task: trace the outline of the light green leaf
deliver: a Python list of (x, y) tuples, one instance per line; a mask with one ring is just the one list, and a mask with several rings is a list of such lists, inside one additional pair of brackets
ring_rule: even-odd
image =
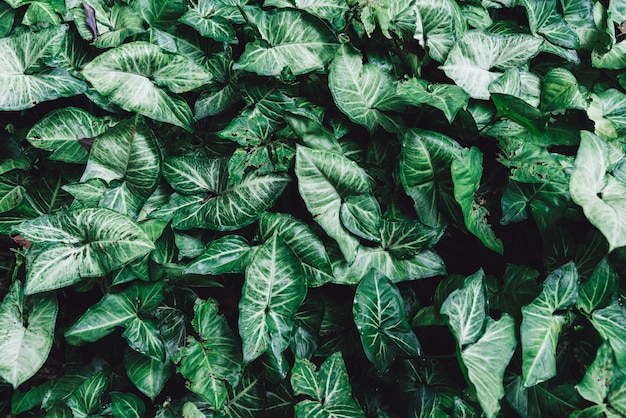
[(193, 4), (180, 19), (181, 22), (190, 26), (197, 30), (202, 36), (207, 37), (219, 42), (238, 43), (234, 29), (229, 21), (220, 15), (220, 9), (214, 0), (198, 0), (198, 4)]
[(332, 59), (337, 45), (337, 40), (330, 30), (318, 19), (310, 15), (298, 11), (286, 9), (276, 9), (270, 12), (266, 12), (256, 7), (242, 7), (246, 19), (257, 31), (261, 38), (247, 44), (244, 53), (232, 68), (247, 71), (267, 76), (279, 75), (286, 67), (294, 76), (324, 69), (325, 65)]
[(207, 193), (215, 193), (222, 189), (223, 178), (226, 167), (223, 159), (209, 159), (197, 157), (184, 157), (169, 157), (164, 160), (163, 169), (163, 175), (171, 186), (178, 192), (184, 194)]
[(415, 202), (414, 206), (420, 221), (429, 227), (442, 228), (446, 223), (439, 208), (446, 208), (448, 213), (456, 212), (458, 207), (453, 194), (453, 185), (450, 172), (451, 164), (461, 152), (462, 148), (456, 141), (442, 134), (436, 132), (413, 129), (406, 132), (403, 139), (400, 166), (400, 176), (404, 190)]
[(504, 70), (524, 65), (530, 59), (538, 53), (541, 46), (542, 40), (530, 35), (520, 34), (503, 35), (489, 34), (474, 30), (466, 32), (460, 40), (454, 45), (441, 69), (473, 98), (480, 99), (490, 99), (488, 85), (502, 75), (497, 72), (490, 69)]
[(618, 299), (614, 298), (610, 304), (605, 308), (596, 310), (592, 313), (591, 322), (602, 338), (608, 341), (612, 348), (615, 355), (618, 366), (622, 369), (626, 366), (626, 334), (624, 331), (626, 328), (626, 309)]
[(609, 244), (609, 252), (626, 244), (626, 186), (610, 174), (610, 152), (607, 144), (597, 136), (587, 131), (581, 131), (581, 139), (575, 162), (575, 166), (570, 179), (570, 193), (573, 201), (582, 207), (586, 217), (591, 223), (602, 232)]
[(463, 287), (452, 292), (445, 300), (441, 306), (440, 313), (448, 316), (448, 323), (454, 335), (459, 347), (462, 348), (469, 344), (475, 343), (484, 333), (487, 319), (487, 308), (486, 289), (484, 281), (484, 271), (481, 269), (465, 279)]
[[(339, 154), (331, 152), (310, 149), (299, 145), (297, 149), (295, 168), (300, 193), (309, 211), (330, 237), (336, 240), (345, 258), (349, 262), (354, 260), (359, 242), (342, 221), (341, 209), (347, 199), (358, 194), (371, 195), (371, 187), (366, 172), (353, 161)], [(375, 219), (378, 215), (371, 211), (381, 210), (376, 206), (365, 209), (368, 213), (368, 219)], [(359, 224), (363, 223), (359, 219)]]
[(588, 280), (581, 285), (579, 294), (576, 303), (576, 307), (589, 315), (597, 309), (602, 308), (609, 304), (611, 299), (614, 294), (618, 281), (618, 277), (615, 271), (609, 263), (607, 257), (604, 257), (596, 267)]
[[(87, 342), (95, 342), (114, 331), (118, 327), (137, 326), (132, 323), (143, 319), (140, 314), (151, 313), (161, 301), (163, 297), (164, 282), (146, 283), (137, 282), (120, 292), (109, 292), (97, 303), (91, 306), (65, 333), (65, 337), (70, 344), (77, 345)], [(153, 353), (142, 352), (160, 361), (164, 360), (164, 352), (158, 353), (161, 357), (152, 355)], [(145, 339), (154, 337), (146, 335)]]
[(5, 3), (0, 3), (0, 37), (4, 38), (9, 34), (13, 26), (15, 17), (15, 10), (9, 5)]
[(136, 12), (152, 27), (166, 29), (177, 23), (178, 18), (183, 15), (185, 11), (185, 2), (181, 0), (135, 0), (130, 4)]
[(378, 202), (374, 196), (370, 195), (350, 195), (345, 198), (340, 207), (340, 219), (343, 225), (352, 233), (362, 238), (375, 242), (380, 242), (381, 211)]
[(295, 395), (304, 395), (313, 399), (300, 401), (295, 407), (296, 416), (300, 418), (320, 418), (325, 417), (348, 418), (364, 418), (365, 415), (352, 396), (352, 390), (341, 352), (336, 352), (328, 357), (317, 372), (315, 365), (306, 359), (296, 359), (291, 375), (291, 385)]
[(381, 246), (397, 259), (404, 259), (416, 255), (423, 250), (432, 247), (439, 239), (444, 231), (429, 227), (418, 221), (402, 219), (391, 219), (383, 218), (380, 232), (382, 240)]
[(331, 21), (334, 19), (341, 19), (343, 15), (349, 8), (347, 2), (343, 0), (295, 0), (296, 7), (322, 19)]
[(608, 343), (604, 342), (599, 348), (593, 362), (588, 368), (581, 382), (575, 386), (580, 395), (587, 400), (599, 404), (603, 404), (609, 393), (614, 376), (618, 368), (613, 351)]
[(396, 286), (386, 277), (372, 269), (365, 276), (357, 287), (353, 305), (353, 317), (361, 338), (362, 345), (367, 357), (381, 374), (387, 371), (395, 359), (397, 354), (405, 356), (416, 357), (421, 355), (421, 347), (407, 320), (402, 297)]
[(404, 101), (409, 104), (417, 106), (425, 104), (436, 108), (442, 111), (446, 117), (449, 123), (452, 123), (458, 111), (465, 108), (468, 104), (469, 96), (461, 87), (455, 85), (443, 84), (432, 84), (426, 80), (416, 78), (412, 77), (397, 85), (397, 94), (401, 95)]
[(244, 362), (249, 363), (271, 348), (272, 352), (277, 355), (287, 348), (297, 309), (306, 294), (306, 281), (300, 261), (289, 247), (275, 234), (258, 249), (250, 265), (245, 270), (245, 280), (239, 305), (239, 331), (243, 345), (243, 356)]
[(591, 94), (591, 102), (587, 111), (588, 117), (595, 122), (595, 133), (607, 141), (615, 140), (626, 135), (626, 94), (614, 89), (608, 89), (600, 94)]
[(154, 320), (150, 318), (143, 318), (138, 316), (133, 318), (124, 325), (125, 329), (122, 335), (127, 341), (129, 347), (138, 352), (160, 361), (166, 361), (166, 352), (163, 339), (160, 334)]
[(567, 309), (574, 304), (578, 295), (578, 274), (574, 263), (570, 262), (549, 274), (544, 283), (544, 287), (541, 294), (530, 304), (522, 307), (522, 323), (520, 328), (522, 347), (522, 368), (525, 387), (530, 387), (554, 377), (556, 373), (556, 347), (560, 331), (566, 320), (566, 316), (558, 314), (554, 311)]
[(70, 396), (65, 403), (70, 407), (75, 418), (85, 418), (95, 414), (100, 404), (102, 395), (103, 395), (108, 385), (108, 377), (104, 371), (100, 371), (86, 379), (72, 391)]
[(152, 400), (159, 394), (172, 374), (172, 366), (169, 360), (163, 362), (141, 354), (134, 350), (128, 349), (124, 358), (124, 366), (128, 377), (136, 388)]
[(548, 112), (559, 111), (570, 109), (578, 109), (585, 110), (588, 106), (584, 90), (580, 87), (576, 78), (570, 71), (564, 68), (554, 68), (547, 72), (544, 77), (541, 95), (541, 109)]
[(49, 159), (75, 163), (83, 163), (87, 161), (88, 152), (90, 141), (108, 129), (114, 122), (109, 118), (98, 118), (80, 108), (70, 107), (65, 107), (54, 110), (41, 119), (31, 128), (26, 137), (30, 144), (37, 148), (52, 151)]
[(85, 83), (73, 77), (68, 73), (58, 68), (46, 68), (44, 63), (60, 53), (68, 29), (68, 25), (60, 25), (55, 27), (43, 29), (38, 32), (22, 31), (21, 33), (0, 39), (0, 60), (3, 64), (0, 70), (0, 110), (10, 111), (21, 110), (31, 108), (44, 101), (54, 100), (63, 97), (69, 97), (83, 93), (87, 88)]
[(429, 56), (434, 60), (438, 62), (444, 62), (450, 51), (457, 41), (461, 38), (467, 27), (463, 18), (459, 7), (454, 1), (446, 0), (417, 0), (415, 3), (418, 13), (418, 22), (417, 29), (414, 36), (427, 51)]
[(469, 231), (481, 240), (486, 247), (500, 254), (504, 252), (502, 241), (496, 237), (491, 227), (487, 221), (489, 214), (488, 209), (476, 201), (477, 193), (479, 188), (483, 170), (483, 156), (481, 151), (476, 147), (472, 147), (470, 150), (464, 149), (457, 158), (452, 161), (451, 168), (452, 179), (454, 184), (454, 196), (456, 200), (462, 208), (465, 224)]
[(557, 45), (565, 48), (576, 49), (579, 47), (578, 42), (578, 37), (572, 28), (570, 28), (563, 18), (558, 12), (556, 2), (537, 0), (519, 0), (520, 5), (526, 8), (530, 29), (533, 34), (539, 33), (546, 37), (549, 41)]
[(539, 76), (532, 72), (521, 70), (518, 68), (509, 68), (502, 75), (491, 83), (488, 88), (490, 93), (499, 93), (513, 96), (522, 100), (534, 108), (539, 106), (540, 102), (541, 85), (542, 81)]
[(219, 315), (217, 302), (212, 299), (205, 301), (197, 299), (194, 306), (194, 318), (191, 323), (199, 338), (189, 337), (185, 346), (180, 348), (175, 357), (178, 371), (187, 379), (189, 389), (205, 398), (216, 410), (220, 410), (228, 398), (227, 383), (236, 381), (235, 375), (241, 371), (241, 352), (232, 331), (223, 315)]
[(379, 124), (385, 129), (395, 124), (383, 111), (391, 109), (401, 104), (401, 100), (395, 93), (395, 86), (385, 73), (374, 65), (369, 63), (363, 64), (363, 59), (359, 51), (346, 43), (339, 48), (330, 66), (328, 80), (329, 87), (337, 107), (354, 122), (366, 127), (371, 134)]
[(515, 320), (512, 316), (505, 314), (497, 321), (487, 317), (486, 327), (484, 333), (477, 342), (464, 349), (461, 353), (461, 358), (467, 370), (469, 380), (474, 387), (480, 404), (487, 417), (496, 417), (500, 410), (500, 401), (504, 396), (503, 382), (505, 369), (514, 353), (517, 345)]
[[(101, 0), (89, 0), (80, 5), (80, 3), (70, 11), (79, 34), (84, 40), (89, 41), (96, 47), (105, 49), (118, 46), (123, 43), (125, 39), (144, 31), (142, 19), (134, 10), (123, 3), (117, 1), (109, 3)], [(95, 26), (89, 24), (85, 12), (85, 8), (92, 8), (95, 19)]]
[(260, 216), (259, 223), (259, 231), (263, 241), (268, 240), (275, 233), (283, 240), (300, 260), (306, 277), (307, 281), (309, 287), (317, 287), (333, 280), (333, 274), (330, 260), (325, 247), (319, 237), (317, 237), (305, 223), (289, 214), (275, 213), (270, 213), (266, 212)]
[(155, 247), (141, 229), (127, 217), (106, 209), (89, 209), (80, 209), (43, 216), (33, 220), (22, 223), (17, 230), (21, 235), (32, 242), (45, 247), (37, 255), (28, 267), (25, 290), (26, 295), (65, 287), (78, 282), (84, 278), (101, 276), (149, 253)]
[(146, 409), (145, 405), (139, 397), (131, 393), (124, 393), (115, 391), (110, 393), (111, 397), (112, 411), (114, 418), (140, 418), (144, 417), (146, 413)]
[(618, 70), (626, 68), (626, 41), (623, 40), (613, 45), (609, 52), (601, 52), (594, 50), (592, 54), (592, 66), (599, 69)]
[(137, 112), (156, 120), (171, 123), (182, 127), (188, 131), (192, 130), (192, 113), (185, 101), (168, 93), (183, 93), (200, 87), (210, 82), (212, 76), (208, 71), (191, 60), (180, 55), (169, 54), (156, 45), (145, 42), (131, 42), (105, 52), (94, 59), (83, 69), (82, 74), (98, 92), (127, 111)]
[(98, 178), (106, 181), (109, 185), (99, 206), (115, 210), (130, 217), (134, 217), (154, 191), (159, 183), (161, 175), (161, 153), (157, 139), (153, 132), (146, 124), (143, 118), (139, 115), (134, 118), (123, 121), (103, 133), (96, 138), (90, 151), (88, 162), (80, 182)]
[(22, 282), (16, 280), (0, 305), (0, 348), (0, 377), (16, 388), (35, 374), (43, 365), (47, 359), (52, 347), (58, 307), (57, 301), (54, 294), (38, 295), (25, 297)]
[(185, 268), (184, 273), (189, 274), (217, 275), (227, 273), (240, 273), (244, 271), (254, 253), (254, 251), (246, 239), (237, 235), (226, 235), (211, 242), (198, 258), (191, 263)]

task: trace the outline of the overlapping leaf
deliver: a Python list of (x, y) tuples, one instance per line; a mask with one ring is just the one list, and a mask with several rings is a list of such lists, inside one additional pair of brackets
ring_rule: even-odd
[(444, 62), (448, 54), (458, 39), (460, 39), (467, 28), (459, 7), (454, 1), (446, 0), (417, 0), (415, 3), (418, 13), (418, 22), (417, 29), (414, 36), (427, 50), (430, 57), (437, 62)]

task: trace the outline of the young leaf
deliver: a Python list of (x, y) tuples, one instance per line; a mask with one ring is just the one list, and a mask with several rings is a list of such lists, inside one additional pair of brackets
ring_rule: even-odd
[(37, 295), (25, 297), (22, 281), (15, 281), (0, 305), (0, 335), (4, 336), (0, 340), (0, 377), (16, 388), (35, 374), (43, 365), (47, 359), (52, 347), (58, 307), (55, 294)]
[(530, 387), (547, 380), (556, 375), (556, 347), (560, 331), (566, 320), (565, 315), (555, 314), (555, 311), (567, 309), (574, 304), (578, 295), (578, 274), (574, 263), (570, 262), (553, 271), (545, 280), (542, 292), (532, 303), (522, 308), (521, 340), (522, 346), (522, 367), (524, 379), (523, 383), (525, 387)]
[(245, 272), (245, 280), (239, 305), (239, 330), (243, 345), (243, 361), (249, 363), (271, 348), (272, 352), (277, 355), (287, 348), (297, 309), (306, 294), (306, 281), (300, 261), (282, 239), (275, 234), (260, 247)]
[(356, 290), (353, 305), (353, 317), (361, 338), (362, 345), (367, 357), (376, 367), (379, 373), (385, 373), (390, 367), (398, 353), (402, 355), (416, 357), (421, 355), (421, 347), (407, 320), (404, 308), (404, 303), (397, 287), (386, 277), (372, 269), (362, 280)]
[(84, 40), (90, 41), (96, 47), (105, 49), (118, 46), (127, 38), (144, 30), (140, 16), (136, 14), (134, 10), (121, 2), (116, 2), (107, 3), (101, 0), (89, 0), (81, 6), (79, 5), (70, 10), (74, 19), (78, 32)]
[(255, 72), (259, 75), (272, 76), (279, 75), (286, 68), (294, 75), (306, 74), (312, 71), (323, 69), (332, 58), (337, 46), (337, 42), (334, 36), (322, 22), (312, 16), (299, 11), (284, 9), (278, 9), (268, 12), (256, 7), (248, 7), (241, 8), (246, 19), (256, 30), (261, 38), (245, 45), (245, 51), (237, 62), (233, 65), (233, 69)]
[(320, 418), (325, 417), (350, 418), (364, 418), (365, 415), (351, 395), (352, 390), (341, 352), (336, 352), (328, 357), (322, 364), (318, 372), (314, 364), (304, 359), (296, 359), (291, 375), (291, 385), (295, 395), (304, 395), (310, 398), (299, 402), (295, 407), (296, 416), (301, 418), (308, 417)]
[(194, 317), (192, 325), (199, 339), (189, 337), (186, 345), (180, 348), (175, 357), (178, 371), (188, 380), (188, 389), (202, 396), (217, 410), (221, 409), (228, 397), (227, 382), (234, 380), (234, 376), (241, 371), (241, 352), (232, 331), (223, 315), (218, 315), (218, 306), (216, 301), (212, 299), (205, 301), (197, 299), (194, 306)]
[(17, 230), (23, 237), (43, 247), (29, 265), (25, 293), (31, 294), (66, 287), (78, 282), (82, 279), (101, 276), (149, 253), (155, 247), (138, 225), (126, 217), (110, 210), (109, 209), (78, 209), (40, 217), (36, 219), (22, 223)]
[(555, 68), (548, 71), (544, 77), (541, 95), (541, 109), (548, 112), (565, 110), (566, 109), (578, 109), (585, 110), (588, 106), (585, 95), (575, 76), (568, 70), (564, 68)]

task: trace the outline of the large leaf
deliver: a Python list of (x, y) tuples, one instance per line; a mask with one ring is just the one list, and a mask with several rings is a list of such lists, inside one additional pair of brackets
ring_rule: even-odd
[(82, 418), (95, 414), (100, 405), (101, 399), (108, 385), (108, 375), (102, 370), (85, 379), (74, 388), (66, 402), (67, 405), (71, 408), (73, 416)]
[(309, 287), (317, 287), (333, 280), (333, 274), (328, 254), (324, 245), (305, 223), (290, 215), (278, 213), (266, 213), (262, 214), (259, 220), (259, 230), (263, 240), (267, 240), (275, 233), (289, 246), (294, 253), (301, 261)]
[(186, 102), (180, 98), (169, 93), (179, 94), (198, 88), (208, 83), (212, 76), (208, 71), (191, 60), (180, 55), (169, 54), (156, 45), (146, 42), (133, 42), (105, 52), (94, 59), (81, 72), (97, 91), (119, 106), (126, 110), (139, 113), (156, 120), (175, 124), (191, 132), (193, 119), (191, 111)]
[(25, 297), (22, 281), (15, 281), (0, 305), (0, 356), (0, 377), (16, 388), (35, 374), (43, 365), (47, 359), (52, 347), (58, 307), (57, 301), (54, 294), (37, 295)]
[(591, 94), (591, 102), (587, 111), (589, 118), (595, 122), (595, 133), (607, 141), (614, 140), (619, 138), (626, 134), (626, 94), (614, 89), (608, 89), (600, 94)]
[(285, 68), (294, 75), (304, 74), (316, 70), (322, 70), (332, 58), (337, 46), (337, 40), (325, 25), (319, 20), (308, 14), (293, 10), (279, 9), (270, 12), (266, 12), (257, 7), (243, 7), (245, 19), (257, 30), (260, 38), (247, 44), (244, 53), (232, 68), (254, 72), (260, 75), (279, 75)]
[(337, 107), (354, 122), (366, 127), (371, 134), (381, 124), (385, 129), (395, 124), (383, 111), (388, 110), (401, 103), (401, 99), (395, 94), (395, 86), (385, 73), (373, 64), (363, 64), (363, 59), (359, 51), (346, 43), (339, 48), (330, 66), (328, 84)]
[(349, 378), (341, 353), (337, 352), (331, 355), (323, 362), (318, 372), (313, 363), (305, 359), (296, 359), (291, 375), (291, 385), (295, 395), (303, 395), (310, 399), (300, 401), (295, 407), (296, 416), (300, 418), (318, 417), (355, 418), (366, 417), (353, 398)]
[(90, 209), (78, 209), (40, 217), (36, 219), (22, 223), (17, 230), (23, 237), (43, 247), (29, 265), (25, 293), (30, 294), (66, 287), (86, 278), (102, 276), (132, 261), (149, 253), (154, 247), (142, 229), (126, 217), (110, 210), (88, 208)]
[(490, 34), (480, 31), (468, 31), (463, 36), (454, 46), (450, 52), (442, 68), (446, 75), (465, 90), (472, 98), (481, 99), (490, 99), (490, 94), (488, 88), (489, 84), (501, 76), (501, 73), (491, 70), (494, 68), (501, 71), (523, 65), (538, 53), (542, 43), (542, 40), (530, 35), (520, 34), (502, 35)]
[(83, 182), (93, 179), (101, 179), (108, 183), (109, 187), (104, 194), (99, 206), (109, 208), (132, 217), (137, 214), (145, 202), (155, 190), (160, 180), (161, 170), (161, 154), (156, 137), (140, 115), (132, 119), (122, 121), (96, 138), (90, 151), (89, 159), (81, 180)]
[(487, 220), (489, 215), (488, 209), (477, 201), (477, 193), (479, 188), (483, 170), (483, 156), (480, 150), (476, 146), (468, 150), (466, 149), (452, 162), (451, 167), (452, 178), (454, 185), (454, 196), (456, 200), (462, 208), (465, 224), (468, 230), (482, 241), (485, 246), (500, 254), (504, 252), (502, 241), (496, 237), (492, 229)]
[(138, 390), (153, 400), (160, 393), (168, 379), (171, 377), (173, 368), (169, 360), (163, 362), (141, 354), (134, 350), (128, 349), (124, 359), (124, 366), (128, 377)]
[(108, 129), (114, 123), (108, 118), (98, 118), (79, 108), (71, 107), (66, 107), (52, 111), (33, 126), (28, 133), (26, 137), (30, 144), (37, 148), (51, 151), (50, 159), (76, 163), (83, 163), (87, 160), (89, 145), (93, 139)]
[(576, 305), (578, 309), (588, 314), (590, 314), (597, 309), (606, 307), (609, 304), (616, 289), (616, 285), (618, 281), (618, 277), (615, 271), (610, 264), (605, 256), (596, 267), (588, 280), (581, 285)]
[(586, 217), (592, 224), (602, 232), (609, 244), (609, 251), (622, 246), (626, 245), (626, 185), (610, 174), (610, 152), (607, 144), (597, 136), (587, 131), (582, 131), (580, 145), (575, 162), (575, 166), (570, 179), (570, 192), (573, 201), (582, 207)]
[(558, 12), (556, 3), (539, 0), (521, 0), (520, 3), (526, 10), (531, 31), (534, 34), (538, 33), (543, 35), (551, 42), (562, 47), (573, 49), (578, 48), (578, 38), (573, 29), (569, 26)]
[(618, 299), (615, 297), (607, 307), (594, 311), (591, 317), (591, 322), (602, 338), (608, 341), (615, 354), (618, 366), (623, 369), (626, 365), (626, 335), (624, 331), (626, 324), (626, 309)]
[(586, 97), (585, 93), (579, 85), (577, 79), (571, 72), (564, 68), (555, 68), (547, 72), (544, 77), (541, 95), (541, 108), (545, 111), (554, 111), (568, 109), (587, 109)]
[(386, 372), (394, 361), (397, 354), (405, 356), (416, 357), (421, 355), (421, 347), (407, 320), (401, 294), (395, 285), (386, 277), (372, 269), (362, 280), (356, 290), (353, 305), (353, 317), (361, 338), (362, 345), (367, 357), (376, 367), (380, 374)]
[(448, 0), (417, 0), (415, 3), (418, 13), (418, 26), (414, 36), (428, 52), (429, 56), (434, 60), (440, 62), (444, 62), (449, 52), (455, 44), (461, 37), (467, 28), (459, 7), (454, 1)]
[(245, 280), (239, 305), (239, 330), (243, 345), (243, 361), (249, 363), (271, 348), (272, 352), (277, 355), (287, 348), (297, 309), (305, 297), (307, 285), (303, 270), (300, 261), (293, 252), (275, 233), (271, 238), (264, 243), (257, 251), (254, 258), (245, 271)]
[(221, 409), (228, 398), (227, 385), (241, 369), (241, 352), (232, 331), (223, 315), (218, 315), (218, 306), (216, 301), (211, 299), (205, 301), (197, 299), (194, 306), (194, 317), (192, 324), (199, 338), (190, 337), (185, 346), (180, 348), (175, 357), (176, 362), (179, 363), (178, 370), (188, 381), (188, 389), (204, 397), (217, 410)]
[(19, 110), (31, 108), (41, 102), (82, 94), (87, 88), (85, 83), (73, 77), (68, 73), (58, 68), (46, 68), (45, 63), (60, 52), (68, 29), (67, 25), (62, 25), (45, 29), (38, 32), (23, 31), (18, 34), (0, 39), (0, 60), (3, 64), (0, 70), (0, 110)]
[[(355, 230), (354, 226), (346, 225), (342, 215), (343, 208), (349, 203), (349, 198), (354, 196), (371, 194), (371, 187), (366, 172), (353, 161), (339, 154), (298, 146), (296, 158), (295, 171), (298, 178), (298, 188), (307, 208), (329, 236), (336, 240), (345, 258), (349, 263), (354, 260), (359, 243), (358, 239), (351, 231)], [(355, 223), (359, 224), (361, 229), (372, 230), (371, 223), (380, 225), (380, 210), (377, 203), (373, 205), (361, 207), (363, 214), (354, 219)]]
[(578, 295), (578, 274), (574, 263), (570, 262), (553, 271), (545, 280), (542, 293), (529, 304), (522, 308), (522, 322), (520, 330), (522, 347), (522, 357), (523, 383), (525, 387), (530, 387), (554, 377), (556, 373), (556, 347), (560, 331), (566, 320), (566, 316), (555, 312), (571, 307), (575, 302)]

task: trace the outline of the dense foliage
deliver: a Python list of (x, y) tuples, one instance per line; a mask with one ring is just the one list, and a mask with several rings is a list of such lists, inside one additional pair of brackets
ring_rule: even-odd
[(270, 417), (621, 416), (626, 413), (626, 311), (623, 304), (626, 253), (626, 2), (619, 0), (197, 0), (3, 0), (0, 11), (0, 414), (23, 417)]

